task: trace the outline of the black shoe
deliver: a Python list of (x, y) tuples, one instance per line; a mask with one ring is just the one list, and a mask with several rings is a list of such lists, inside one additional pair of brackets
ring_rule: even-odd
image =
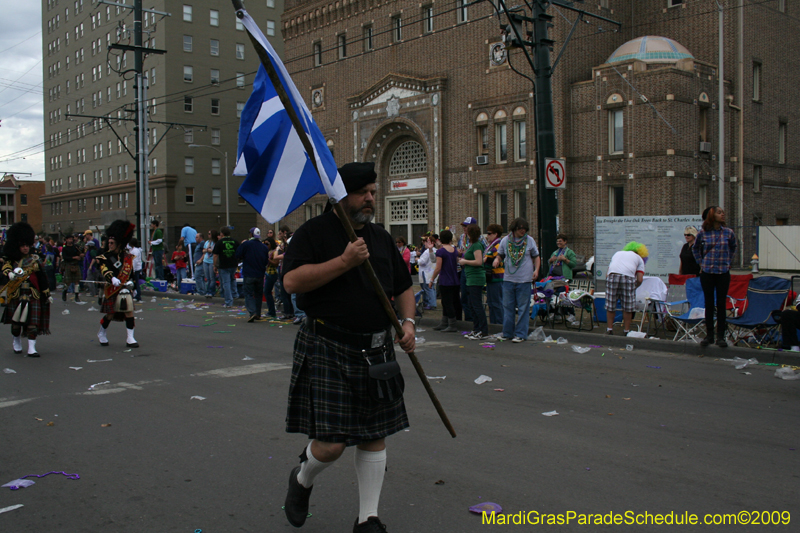
[(727, 348), (728, 346), (727, 342), (723, 339), (721, 339), (716, 342), (716, 345), (721, 348)]
[(297, 466), (293, 469), (290, 475), (289, 484), (284, 509), (287, 519), (291, 525), (298, 528), (303, 526), (308, 515), (309, 500), (313, 487), (309, 488), (303, 487), (297, 480), (297, 475), (302, 467)]
[(31, 353), (27, 354), (26, 357), (37, 358), (41, 357), (39, 356), (41, 355), (36, 352), (32, 353), (31, 355)]
[(129, 348), (138, 348), (140, 347), (138, 343), (138, 342), (134, 343), (126, 343), (126, 346)]
[(353, 533), (382, 533), (387, 531), (386, 526), (380, 521), (378, 517), (373, 516), (369, 517), (367, 521), (360, 524), (358, 522), (358, 518), (356, 518), (353, 530)]
[(257, 316), (258, 315), (255, 314), (251, 315), (247, 322), (249, 323), (253, 323), (256, 320)]
[(75, 302), (80, 302), (79, 295), (80, 294), (76, 292), (75, 295)]
[(708, 336), (702, 340), (700, 344), (702, 347), (706, 347), (714, 343), (714, 337), (712, 336)]
[(62, 301), (66, 302), (67, 300), (67, 292), (66, 289), (63, 293), (62, 291)]

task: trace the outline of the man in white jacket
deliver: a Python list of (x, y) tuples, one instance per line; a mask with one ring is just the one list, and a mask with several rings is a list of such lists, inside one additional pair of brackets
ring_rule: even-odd
[(423, 291), (424, 297), (425, 309), (428, 310), (436, 309), (436, 291), (435, 287), (429, 287), (428, 282), (431, 281), (436, 265), (436, 247), (435, 249), (436, 235), (422, 237), (424, 250), (421, 254), (418, 260), (420, 285)]

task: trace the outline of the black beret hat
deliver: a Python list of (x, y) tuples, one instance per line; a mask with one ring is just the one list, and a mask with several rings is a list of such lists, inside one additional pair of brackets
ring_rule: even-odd
[(374, 169), (375, 164), (370, 162), (364, 163), (355, 162), (346, 164), (339, 168), (338, 171), (343, 181), (345, 188), (348, 193), (356, 191), (369, 184), (376, 183), (377, 175)]

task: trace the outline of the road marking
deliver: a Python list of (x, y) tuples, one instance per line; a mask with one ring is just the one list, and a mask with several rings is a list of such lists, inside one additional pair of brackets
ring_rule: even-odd
[(18, 405), (32, 401), (38, 398), (26, 398), (28, 399), (11, 400), (1, 401), (5, 399), (0, 399), (0, 408), (10, 407)]
[(224, 368), (193, 374), (189, 376), (198, 377), (220, 377), (222, 378), (235, 377), (271, 371), (291, 369), (291, 365), (272, 363), (262, 363), (258, 364)]

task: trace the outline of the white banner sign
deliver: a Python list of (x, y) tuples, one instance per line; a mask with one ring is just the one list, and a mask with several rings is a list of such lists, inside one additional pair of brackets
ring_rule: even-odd
[(608, 267), (613, 255), (624, 248), (628, 242), (635, 241), (645, 244), (649, 251), (649, 257), (645, 267), (645, 276), (657, 276), (666, 284), (670, 273), (678, 274), (680, 265), (679, 255), (682, 247), (686, 242), (684, 235), (684, 228), (690, 225), (700, 229), (703, 219), (698, 215), (680, 215), (652, 217), (639, 216), (623, 217), (595, 217), (595, 264), (596, 278), (605, 280)]
[(390, 182), (390, 186), (392, 191), (396, 191), (414, 189), (423, 189), (427, 188), (427, 178), (415, 178), (417, 179), (399, 180), (394, 180)]

